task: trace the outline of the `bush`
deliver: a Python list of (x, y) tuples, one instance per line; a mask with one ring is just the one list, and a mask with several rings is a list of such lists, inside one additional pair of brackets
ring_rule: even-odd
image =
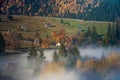
[(14, 20), (12, 15), (8, 15), (7, 18), (8, 20), (13, 21), (14, 21)]
[(5, 41), (3, 36), (1, 32), (0, 33), (0, 52), (4, 52), (5, 48)]

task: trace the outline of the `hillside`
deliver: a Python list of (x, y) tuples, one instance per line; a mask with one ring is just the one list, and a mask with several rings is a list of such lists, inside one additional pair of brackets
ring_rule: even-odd
[[(85, 43), (87, 43), (88, 40), (86, 40), (90, 37), (91, 38), (89, 39), (94, 40), (93, 34), (96, 34), (96, 44), (101, 41), (101, 45), (107, 44), (107, 39), (109, 38), (113, 40), (113, 38), (114, 36), (117, 40), (117, 37), (119, 37), (119, 33), (117, 26), (111, 22), (95, 21), (88, 21), (76, 19), (62, 18), (45, 17), (35, 16), (32, 17), (28, 16), (17, 16), (15, 15), (10, 17), (13, 17), (13, 20), (9, 20), (10, 16), (6, 16), (2, 15), (3, 16), (0, 16), (2, 20), (0, 23), (0, 31), (4, 32), (3, 33), (3, 35), (7, 43), (5, 44), (8, 45), (14, 45), (14, 43), (19, 42), (21, 43), (16, 44), (16, 46), (20, 44), (21, 44), (20, 47), (23, 48), (30, 47), (33, 42), (35, 41), (35, 42), (34, 45), (40, 46), (43, 48), (50, 47), (54, 45), (55, 47), (55, 43), (57, 43), (61, 41), (68, 42), (70, 42), (65, 44), (69, 44), (74, 41), (72, 40), (78, 40), (74, 43), (77, 43), (77, 45), (84, 45), (84, 42)], [(38, 45), (39, 41), (37, 43), (36, 41), (39, 40), (41, 41), (40, 45)], [(111, 31), (115, 33), (113, 34), (118, 34), (118, 35), (112, 35)], [(113, 37), (109, 37), (108, 33), (113, 36)], [(113, 28), (114, 28), (114, 30), (110, 30)], [(88, 32), (88, 28), (89, 26), (89, 30)], [(95, 32), (95, 33), (92, 32), (96, 31)], [(92, 35), (88, 35), (89, 34), (90, 34)], [(9, 33), (8, 31), (9, 29)], [(88, 37), (86, 36), (90, 36)], [(109, 28), (111, 29), (108, 29)]]
[[(13, 33), (13, 37), (11, 38), (14, 38), (16, 36), (16, 32), (19, 33), (21, 33), (22, 37), (22, 39), (25, 41), (22, 41), (22, 46), (24, 47), (28, 46), (28, 48), (31, 44), (31, 39), (32, 41), (36, 38), (36, 34), (38, 34), (38, 38), (46, 39), (45, 38), (47, 37), (45, 36), (51, 37), (52, 30), (53, 31), (60, 31), (62, 29), (66, 31), (66, 35), (75, 35), (77, 31), (77, 28), (70, 27), (66, 25), (56, 22), (53, 19), (45, 17), (34, 16), (36, 17), (21, 16), (13, 16), (14, 21), (9, 21), (11, 20), (6, 19), (6, 16), (0, 16), (2, 18), (2, 22), (0, 22), (0, 31), (7, 32), (5, 31), (11, 30), (9, 31), (14, 31), (15, 33)], [(25, 28), (25, 30), (21, 30), (21, 26), (24, 26)], [(48, 27), (45, 26), (47, 25)]]
[(73, 18), (89, 20), (106, 21), (115, 21), (115, 20), (119, 15), (120, 17), (120, 4), (119, 0), (109, 0), (111, 1), (107, 0), (8, 0), (4, 2), (0, 7), (1, 7), (0, 12), (1, 14), (5, 14), (22, 15), (27, 15), (32, 16), (37, 15), (42, 16), (59, 17)]
[[(65, 29), (69, 36), (69, 34), (74, 34), (72, 33), (76, 34), (75, 33), (77, 29), (77, 28), (70, 27), (66, 25), (59, 23), (50, 18), (44, 17), (34, 16), (36, 17), (22, 16), (13, 16), (14, 20), (15, 21), (10, 21), (6, 19), (6, 16), (1, 16), (2, 20), (2, 22), (0, 22), (0, 30), (14, 30), (19, 31), (21, 32), (20, 28), (21, 26), (25, 26), (27, 27), (27, 31), (24, 31), (28, 33), (30, 37), (34, 36), (36, 34), (32, 34), (35, 33), (37, 31), (39, 32), (41, 37), (45, 37), (46, 35), (50, 35), (51, 32), (56, 30)], [(46, 25), (48, 24), (51, 26), (49, 27), (46, 28), (45, 25)]]
[(86, 32), (86, 31), (88, 28), (89, 26), (92, 30), (92, 26), (93, 28), (95, 26), (99, 35), (103, 35), (107, 33), (108, 22), (109, 23), (113, 24), (112, 23), (112, 22), (98, 21), (88, 21), (76, 19), (75, 19), (61, 18), (53, 18), (56, 22), (61, 23), (61, 19), (63, 20), (63, 24), (65, 25), (69, 25), (71, 27), (77, 28)]
[[(87, 21), (75, 19), (61, 18), (56, 18), (42, 17), (36, 16), (32, 17), (26, 16), (13, 16), (13, 17), (15, 21), (10, 21), (6, 19), (6, 16), (1, 16), (2, 20), (2, 22), (0, 22), (0, 30), (14, 30), (19, 31), (21, 32), (20, 28), (23, 24), (23, 26), (27, 26), (27, 31), (30, 35), (30, 37), (34, 36), (36, 34), (32, 34), (35, 33), (37, 31), (39, 32), (41, 37), (45, 37), (46, 35), (50, 35), (51, 32), (57, 30), (57, 31), (61, 29), (65, 29), (66, 30), (68, 35), (75, 35), (78, 30), (79, 29), (83, 30), (87, 30), (88, 27), (92, 27), (95, 26), (99, 34), (106, 34), (108, 23), (109, 22), (91, 21)], [(46, 28), (45, 25), (48, 24), (49, 22), (52, 27), (50, 27)], [(63, 20), (63, 23), (61, 23), (61, 20)]]

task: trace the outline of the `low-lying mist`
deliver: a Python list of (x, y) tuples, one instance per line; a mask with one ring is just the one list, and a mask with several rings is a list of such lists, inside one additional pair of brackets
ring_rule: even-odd
[[(40, 63), (41, 64), (37, 63), (35, 59), (28, 60), (27, 56), (29, 55), (27, 53), (23, 54), (15, 55), (4, 57), (0, 57), (0, 80), (2, 79), (3, 80), (120, 80), (120, 72), (112, 71), (106, 74), (107, 75), (102, 75), (101, 73), (92, 71), (86, 71), (75, 68), (70, 70), (66, 69), (65, 63), (63, 62), (53, 62), (53, 54), (55, 50), (45, 50), (44, 52), (45, 60)], [(86, 47), (88, 48), (79, 48), (80, 54), (82, 58), (86, 58), (86, 56), (90, 58), (90, 59), (95, 58), (99, 60), (103, 58), (100, 58), (104, 55), (106, 57), (113, 53), (120, 53), (120, 48), (116, 47), (112, 47), (102, 48), (104, 47), (96, 48), (92, 48)], [(5, 79), (4, 76), (9, 76), (9, 77)]]

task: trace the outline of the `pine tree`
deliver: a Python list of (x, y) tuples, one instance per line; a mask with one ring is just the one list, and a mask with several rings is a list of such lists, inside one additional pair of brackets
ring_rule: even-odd
[(56, 50), (54, 51), (53, 60), (54, 62), (58, 62), (59, 60), (59, 55), (58, 55)]
[(86, 38), (88, 42), (88, 44), (91, 43), (91, 31), (89, 26), (86, 33)]
[(28, 57), (37, 57), (37, 52), (34, 48), (33, 42), (30, 48), (30, 51), (28, 55)]
[(91, 37), (91, 31), (89, 26), (86, 33), (86, 37)]
[(107, 36), (108, 41), (111, 46), (112, 42), (111, 39), (112, 37), (112, 31), (113, 33), (110, 23), (108, 23)]
[(107, 33), (107, 37), (110, 41), (111, 38), (111, 34), (112, 32), (111, 27), (109, 22), (108, 25)]
[(0, 52), (4, 52), (5, 48), (5, 41), (3, 36), (1, 32), (0, 33)]
[(44, 55), (44, 51), (41, 49), (40, 48), (39, 53), (37, 56), (38, 56), (38, 62), (40, 62), (40, 63), (45, 59)]
[(66, 67), (69, 69), (72, 69), (76, 67), (77, 60), (81, 58), (80, 53), (77, 47), (74, 46), (70, 48), (69, 51), (67, 58), (67, 63)]
[(92, 32), (92, 42), (95, 44), (97, 44), (98, 39), (98, 35), (96, 29), (96, 27), (93, 27)]
[(62, 45), (59, 47), (59, 55), (62, 57), (66, 57), (67, 56), (67, 52), (65, 47), (64, 44), (60, 44)]
[(115, 35), (117, 40), (120, 40), (120, 22), (119, 24), (120, 20), (118, 20), (116, 24), (116, 31)]
[(111, 32), (112, 36), (111, 38), (112, 44), (116, 44), (115, 35), (115, 24), (113, 22), (112, 29), (112, 34)]

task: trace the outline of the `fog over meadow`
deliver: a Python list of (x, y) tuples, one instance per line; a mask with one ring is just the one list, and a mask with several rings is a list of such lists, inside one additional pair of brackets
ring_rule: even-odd
[[(120, 80), (120, 76), (119, 78), (120, 73), (118, 72), (110, 72), (108, 75), (104, 76), (99, 75), (99, 73), (92, 72), (84, 73), (82, 71), (75, 69), (67, 71), (63, 66), (59, 66), (59, 64), (50, 64), (49, 63), (53, 61), (53, 52), (56, 50), (45, 50), (44, 52), (44, 56), (46, 57), (44, 62), (43, 62), (39, 65), (38, 66), (34, 59), (30, 61), (32, 62), (28, 62), (27, 55), (29, 54), (21, 54), (8, 56), (0, 57), (0, 74), (1, 72), (0, 76), (9, 76), (13, 78), (13, 79), (14, 80)], [(102, 47), (98, 48), (94, 48), (88, 47), (86, 48), (79, 48), (80, 54), (82, 58), (86, 57), (101, 59), (102, 55), (107, 56), (112, 53), (120, 53), (120, 48), (116, 47), (110, 47), (104, 48)], [(15, 64), (14, 67), (17, 67), (16, 70), (9, 70), (11, 69), (7, 66), (9, 63), (13, 63)], [(12, 79), (8, 78), (10, 79), (4, 79), (7, 80), (12, 80)], [(54, 68), (58, 70), (54, 71)], [(48, 66), (45, 65), (48, 64), (50, 65), (46, 65)], [(1, 80), (3, 77), (0, 79)], [(59, 72), (56, 72), (57, 71)]]

